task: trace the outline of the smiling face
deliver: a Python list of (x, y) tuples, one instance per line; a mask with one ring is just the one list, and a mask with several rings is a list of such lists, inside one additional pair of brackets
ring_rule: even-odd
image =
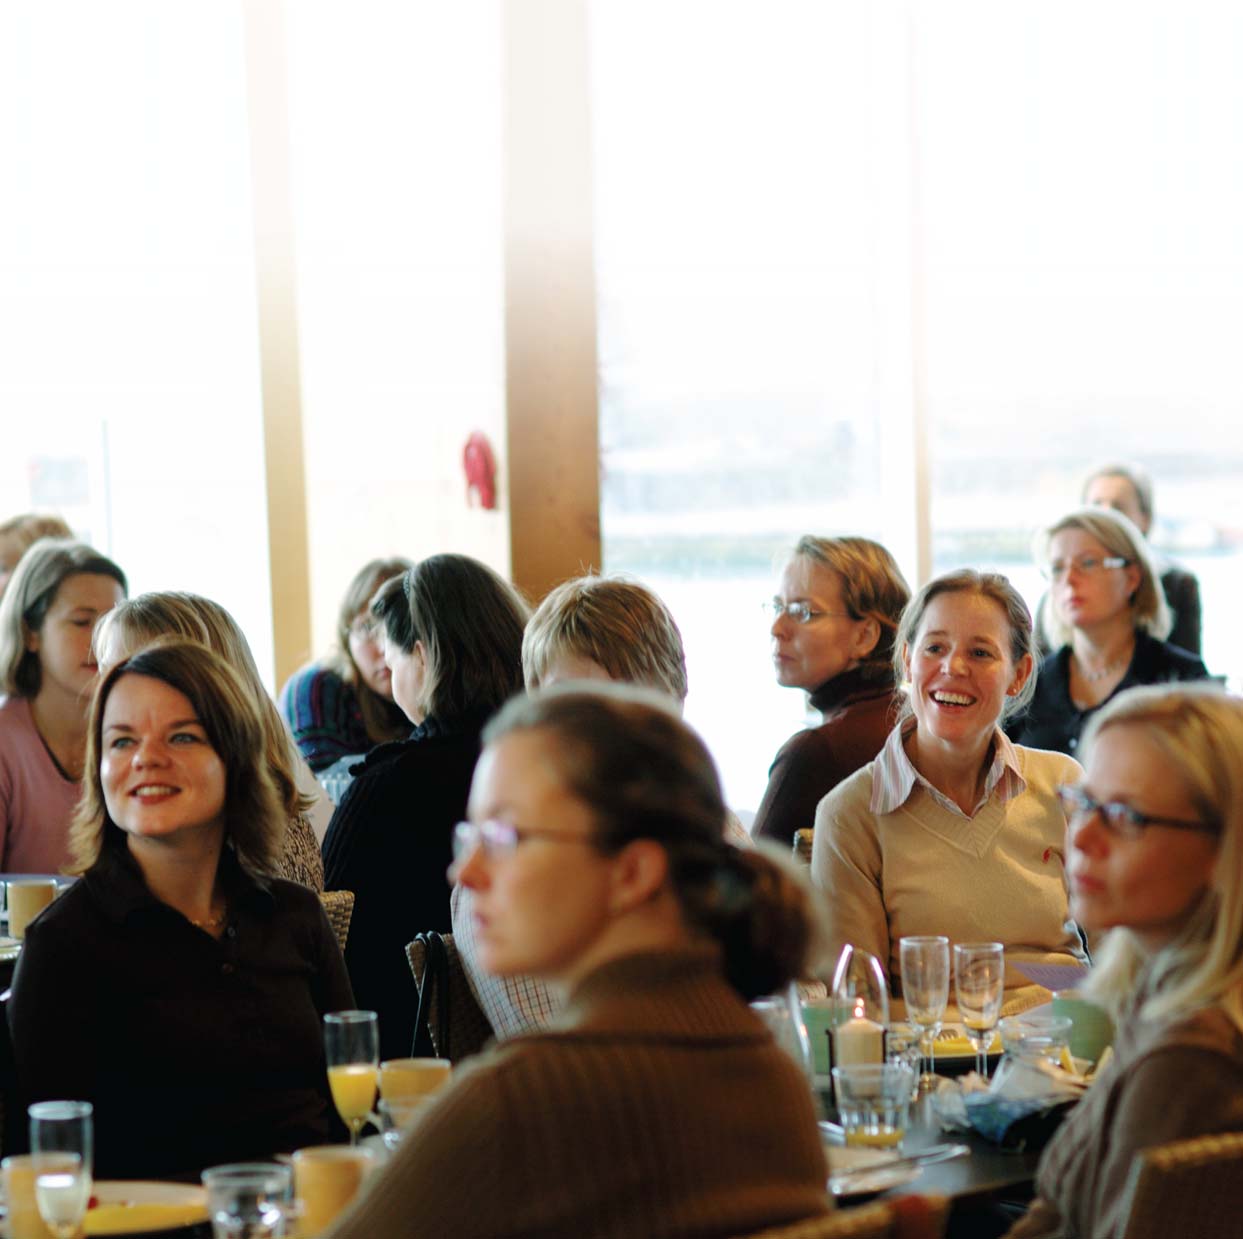
[(796, 555), (785, 565), (774, 597), (785, 605), (800, 601), (807, 602), (813, 611), (824, 613), (801, 625), (785, 613), (774, 620), (771, 629), (773, 665), (779, 685), (813, 691), (854, 666), (872, 652), (880, 636), (879, 625), (872, 619), (855, 620), (850, 616), (843, 598), (841, 579), (837, 573), (805, 556)]
[(1032, 658), (1026, 654), (1017, 666), (1011, 655), (1012, 638), (1006, 613), (998, 602), (979, 593), (959, 590), (936, 595), (928, 605), (912, 644), (904, 649), (904, 663), (911, 686), (911, 702), (920, 738), (967, 750), (987, 744), (1001, 716), (1007, 697), (1017, 695), (1032, 672)]
[[(1083, 928), (1095, 932), (1125, 925), (1153, 948), (1168, 942), (1179, 930), (1209, 887), (1219, 847), (1216, 836), (1160, 825), (1147, 826), (1136, 840), (1120, 839), (1107, 830), (1097, 815), (1075, 820), (1070, 827), (1068, 867), (1072, 915)], [(1147, 815), (1195, 823), (1201, 816), (1178, 769), (1141, 725), (1119, 723), (1099, 731), (1088, 756), (1084, 785), (1087, 792), (1098, 802), (1120, 801)]]
[(92, 639), (95, 622), (100, 616), (123, 600), (122, 586), (110, 576), (91, 573), (77, 573), (66, 577), (60, 586), (40, 628), (27, 634), (26, 647), (38, 656), (41, 674), (40, 694), (53, 693), (83, 699), (93, 686), (97, 673), (97, 667), (92, 649)]
[(101, 730), (100, 777), (109, 818), (128, 835), (131, 852), (180, 841), (193, 835), (222, 839), (226, 783), (226, 767), (210, 743), (188, 697), (157, 678), (125, 673), (114, 683), (105, 704)]
[(589, 808), (563, 786), (547, 748), (550, 739), (539, 730), (511, 732), (485, 749), (476, 768), (469, 803), (471, 821), (493, 819), (522, 828), (554, 832), (559, 838), (525, 838), (509, 855), (491, 855), (481, 846), (462, 859), (453, 876), (474, 892), (473, 917), (481, 963), (487, 971), (502, 975), (531, 974), (554, 980), (565, 980), (598, 942), (611, 923), (610, 898), (616, 861), (592, 847), (593, 821)]
[[(1139, 567), (1133, 563), (1120, 567), (1104, 567), (1105, 559), (1118, 558), (1105, 545), (1082, 529), (1069, 528), (1060, 531), (1050, 540), (1048, 554), (1050, 565), (1065, 564), (1067, 569), (1053, 581), (1052, 591), (1054, 604), (1064, 622), (1070, 627), (1087, 629), (1116, 620), (1130, 614), (1132, 597), (1139, 586), (1142, 575)], [(1096, 568), (1086, 573), (1074, 565), (1085, 559), (1096, 560)]]

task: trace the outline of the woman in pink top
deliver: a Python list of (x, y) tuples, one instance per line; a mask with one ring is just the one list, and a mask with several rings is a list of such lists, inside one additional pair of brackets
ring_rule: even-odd
[(0, 602), (0, 780), (0, 872), (55, 873), (66, 863), (68, 824), (79, 795), (90, 698), (98, 671), (90, 648), (95, 620), (126, 597), (126, 577), (117, 565), (87, 545), (71, 539), (45, 538), (32, 545), (21, 559)]

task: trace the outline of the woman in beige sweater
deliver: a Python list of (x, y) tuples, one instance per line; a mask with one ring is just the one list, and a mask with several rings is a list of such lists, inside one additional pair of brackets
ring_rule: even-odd
[(729, 847), (724, 838), (725, 807), (711, 756), (664, 698), (628, 686), (550, 688), (509, 703), (486, 730), (469, 802), (470, 820), (457, 827), (455, 876), (475, 893), (473, 915), (482, 964), (491, 972), (542, 976), (567, 993), (567, 1006), (549, 1030), (515, 1037), (469, 1062), (423, 1115), (367, 1194), (331, 1233), (334, 1239), (402, 1239), (409, 1235), (480, 1237), (531, 1235), (570, 1239), (623, 1235), (721, 1239), (827, 1213), (826, 1173), (807, 1079), (746, 1004), (798, 977), (820, 939), (813, 916), (814, 899), (797, 874), (760, 852)]
[[(1093, 1239), (1117, 1236), (1126, 1229), (1125, 1189), (1137, 1152), (1145, 1147), (1206, 1134), (1243, 1131), (1243, 703), (1207, 688), (1153, 688), (1128, 689), (1100, 711), (1084, 736), (1086, 778), (1064, 794), (1071, 813), (1069, 866), (1074, 914), (1088, 931), (1108, 931), (1085, 993), (1112, 1012), (1117, 1030), (1114, 1060), (1058, 1132), (1043, 1156), (1037, 1178), (1037, 1200), (1011, 1234), (1017, 1239), (1072, 1236)], [(1205, 1234), (1215, 1206), (1212, 1199), (1188, 1198), (1182, 1234)]]
[(817, 807), (812, 879), (828, 893), (834, 950), (849, 942), (878, 956), (899, 991), (899, 939), (907, 935), (946, 935), (953, 941), (1000, 941), (1007, 947), (1009, 1006), (1014, 1010), (1042, 994), (1021, 971), (1023, 963), (1074, 963), (1084, 958), (1077, 929), (1069, 917), (1064, 865), (1065, 815), (1057, 799), (1056, 786), (1076, 780), (1081, 769), (1069, 756), (1015, 747), (1000, 729), (1001, 719), (1025, 705), (1034, 688), (1031, 619), (1021, 597), (1004, 576), (963, 570), (934, 579), (919, 592), (904, 612), (895, 647), (898, 677), (910, 684), (903, 716), (876, 759), (831, 791)]

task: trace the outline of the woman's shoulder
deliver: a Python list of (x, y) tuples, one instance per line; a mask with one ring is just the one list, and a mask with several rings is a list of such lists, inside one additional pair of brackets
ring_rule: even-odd
[(287, 680), (280, 694), (282, 706), (287, 708), (302, 703), (353, 694), (353, 689), (336, 668), (329, 664), (316, 662), (309, 664), (297, 671)]
[(1160, 680), (1181, 681), (1191, 681), (1209, 678), (1209, 672), (1200, 657), (1171, 643), (1149, 637), (1141, 643), (1144, 653), (1143, 661), (1146, 666), (1137, 669), (1150, 683)]
[(1229, 1061), (1239, 1083), (1243, 1085), (1243, 1031), (1220, 1006), (1213, 1005), (1199, 1009), (1183, 1017), (1155, 1027), (1139, 1048), (1133, 1063), (1146, 1058), (1185, 1051), (1205, 1053), (1221, 1057)]
[(822, 818), (831, 823), (843, 816), (875, 818), (870, 808), (876, 765), (874, 760), (865, 764), (842, 780), (821, 799), (817, 808), (816, 818), (818, 827)]
[(1058, 785), (1077, 782), (1083, 776), (1083, 767), (1072, 757), (1059, 751), (1038, 748), (1020, 744), (1012, 744), (1021, 774), (1030, 787), (1035, 784), (1038, 789), (1052, 794)]

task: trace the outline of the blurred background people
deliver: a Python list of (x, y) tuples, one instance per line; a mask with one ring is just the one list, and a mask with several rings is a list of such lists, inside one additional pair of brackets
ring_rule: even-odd
[(1208, 687), (1131, 688), (1096, 713), (1084, 736), (1085, 777), (1063, 793), (1068, 807), (1072, 912), (1086, 931), (1106, 935), (1082, 995), (1105, 1006), (1113, 1017), (1115, 1062), (1097, 1080), (1058, 1130), (1040, 1161), (1036, 1201), (1010, 1234), (1016, 1239), (1058, 1235), (1117, 1235), (1125, 1229), (1136, 1154), (1144, 1148), (1205, 1134), (1243, 1131), (1243, 703)]
[(339, 949), (316, 894), (275, 877), (288, 813), (271, 774), (263, 723), (251, 692), (224, 661), (199, 643), (170, 641), (149, 646), (114, 668), (101, 683), (88, 731), (84, 796), (73, 826), (73, 869), (83, 876), (29, 926), (8, 1010), (22, 1101), (72, 1097), (94, 1104), (95, 1169), (101, 1177), (156, 1178), (196, 1173), (209, 1164), (262, 1157), (327, 1140), (335, 1134), (321, 1024), (324, 1013), (354, 1006)]
[(42, 537), (71, 538), (73, 533), (67, 523), (57, 515), (27, 513), (12, 517), (0, 524), (0, 597), (2, 597), (7, 584), (21, 557), (29, 546)]
[(331, 816), (333, 807), (294, 747), (282, 720), (264, 686), (245, 636), (227, 609), (206, 598), (185, 592), (145, 593), (120, 604), (101, 619), (95, 631), (95, 652), (102, 674), (155, 640), (171, 636), (198, 642), (226, 660), (250, 692), (262, 725), (265, 754), (270, 772), (286, 810), (287, 824), (281, 844), (277, 875), (317, 890), (323, 890), (323, 867), (319, 841), (310, 819), (313, 812), (322, 818), (321, 836)]
[(487, 566), (466, 556), (446, 554), (429, 557), (382, 586), (371, 611), (384, 626), (385, 658), (392, 672), (393, 695), (414, 728), (407, 739), (380, 746), (369, 753), (334, 814), (323, 848), (327, 888), (354, 891), (356, 898), (345, 957), (360, 1007), (378, 1012), (383, 1057), (409, 1055), (418, 1003), (404, 948), (421, 930), (450, 930), (449, 879), (454, 825), (463, 817), (484, 723), (510, 697), (521, 690), (522, 633), (529, 611), (516, 590)]
[(303, 668), (288, 680), (280, 694), (280, 706), (299, 750), (313, 771), (320, 773), (339, 762), (357, 760), (375, 745), (407, 736), (410, 730), (409, 721), (393, 699), (390, 671), (384, 660), (382, 632), (370, 610), (370, 601), (385, 582), (399, 577), (412, 566), (408, 559), (374, 559), (362, 567), (351, 581), (339, 608), (336, 651), (327, 659)]
[(900, 980), (899, 939), (909, 935), (946, 935), (954, 942), (1000, 941), (1006, 947), (1008, 1010), (1048, 998), (1021, 973), (1022, 962), (1078, 964), (1086, 958), (1069, 910), (1064, 864), (1066, 820), (1056, 787), (1077, 780), (1081, 770), (1071, 758), (1012, 745), (1000, 726), (1001, 720), (1027, 702), (1034, 687), (1031, 620), (1025, 601), (1003, 575), (962, 570), (938, 577), (921, 589), (904, 611), (895, 644), (895, 676), (909, 682), (908, 704), (877, 758), (843, 781), (821, 801), (816, 816), (811, 877), (827, 896), (835, 952), (848, 942), (879, 957), (896, 991)]
[(35, 542), (23, 555), (0, 603), (0, 792), (0, 872), (57, 873), (66, 862), (70, 819), (79, 795), (87, 737), (87, 720), (97, 669), (92, 649), (92, 632), (97, 619), (126, 596), (126, 577), (117, 565), (87, 545), (71, 539), (47, 538)]
[(626, 686), (568, 684), (512, 702), (489, 727), (470, 796), (469, 819), (458, 827), (456, 874), (474, 892), (482, 963), (492, 972), (537, 976), (567, 994), (565, 1013), (549, 1030), (514, 1038), (480, 1056), (428, 1104), (386, 1168), (330, 1233), (333, 1239), (394, 1239), (408, 1235), (576, 1237), (604, 1232), (634, 1236), (741, 1235), (829, 1212), (825, 1164), (807, 1079), (746, 1004), (802, 975), (820, 942), (815, 900), (792, 862), (725, 842), (725, 805), (711, 755), (664, 698)]
[(790, 846), (797, 830), (812, 828), (818, 801), (842, 780), (876, 756), (896, 720), (898, 705), (893, 676), (893, 639), (903, 609), (909, 600), (909, 589), (891, 554), (881, 545), (861, 537), (821, 538), (807, 536), (799, 540), (782, 570), (778, 590), (771, 602), (773, 659), (778, 684), (808, 692), (810, 705), (821, 713), (821, 724), (796, 733), (779, 751), (769, 771), (769, 781), (752, 826), (752, 834)]
[(1205, 679), (1209, 673), (1198, 657), (1164, 641), (1171, 619), (1146, 540), (1127, 517), (1107, 507), (1078, 509), (1047, 528), (1041, 536), (1039, 553), (1051, 584), (1045, 626), (1055, 650), (1042, 661), (1034, 694), (1025, 712), (1016, 715), (1008, 729), (1015, 741), (1030, 747), (1074, 754), (1083, 728), (1092, 712), (1121, 690), (1138, 685)]

